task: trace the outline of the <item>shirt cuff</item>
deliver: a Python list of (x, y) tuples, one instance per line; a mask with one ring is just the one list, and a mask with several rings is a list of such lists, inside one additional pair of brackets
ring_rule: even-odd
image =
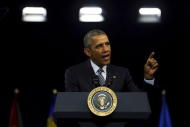
[(152, 85), (154, 85), (155, 78), (154, 78), (150, 80), (148, 80), (144, 78), (144, 81), (149, 84)]

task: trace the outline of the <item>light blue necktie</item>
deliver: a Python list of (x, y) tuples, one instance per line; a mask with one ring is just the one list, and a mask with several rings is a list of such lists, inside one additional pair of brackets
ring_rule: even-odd
[(104, 72), (102, 68), (99, 68), (97, 72), (98, 74), (99, 79), (99, 83), (101, 86), (105, 85), (105, 80), (102, 74), (102, 72)]

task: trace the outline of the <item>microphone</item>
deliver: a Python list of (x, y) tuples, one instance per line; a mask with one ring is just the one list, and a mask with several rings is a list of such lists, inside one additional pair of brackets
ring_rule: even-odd
[[(112, 85), (114, 79), (116, 79), (116, 78), (115, 74), (114, 76), (109, 76), (107, 77), (107, 81), (105, 85), (108, 87), (111, 85)], [(99, 83), (99, 79), (97, 75), (93, 75), (92, 78), (92, 84), (93, 84), (97, 87), (101, 86), (100, 85)]]

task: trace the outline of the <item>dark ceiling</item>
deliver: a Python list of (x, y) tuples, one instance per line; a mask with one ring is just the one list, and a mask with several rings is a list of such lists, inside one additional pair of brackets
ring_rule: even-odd
[[(89, 30), (95, 28), (100, 28), (106, 31), (111, 37), (113, 41), (121, 41), (130, 42), (147, 41), (158, 41), (156, 38), (167, 40), (175, 35), (186, 31), (189, 24), (190, 11), (189, 10), (189, 2), (186, 2), (178, 0), (140, 0), (142, 1), (136, 0), (84, 0), (81, 1), (77, 0), (64, 1), (62, 0), (25, 0), (9, 1), (1, 1), (0, 8), (1, 6), (1, 16), (0, 18), (3, 25), (3, 34), (6, 36), (15, 36), (21, 42), (16, 44), (15, 43), (5, 44), (5, 46), (34, 47), (62, 48), (67, 47), (64, 45), (74, 45), (70, 42), (76, 43), (77, 41), (76, 47), (80, 46), (84, 34)], [(104, 11), (105, 21), (101, 23), (83, 23), (79, 22), (78, 17), (78, 9), (86, 5), (94, 5), (101, 6)], [(26, 6), (42, 6), (46, 8), (48, 13), (47, 18), (48, 19), (46, 23), (25, 23), (21, 21), (22, 17), (21, 18), (22, 9)], [(141, 24), (137, 22), (138, 14), (138, 9), (145, 6), (159, 7), (162, 11), (161, 23), (155, 24)], [(135, 36), (139, 36), (138, 38)]]

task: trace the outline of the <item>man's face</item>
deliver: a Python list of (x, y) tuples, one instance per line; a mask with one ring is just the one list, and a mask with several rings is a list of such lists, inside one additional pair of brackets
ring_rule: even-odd
[(110, 64), (111, 52), (111, 48), (108, 38), (105, 34), (100, 34), (102, 35), (97, 35), (92, 37), (91, 40), (92, 41), (90, 46), (89, 48), (85, 48), (85, 54), (91, 58), (91, 60), (99, 66)]

